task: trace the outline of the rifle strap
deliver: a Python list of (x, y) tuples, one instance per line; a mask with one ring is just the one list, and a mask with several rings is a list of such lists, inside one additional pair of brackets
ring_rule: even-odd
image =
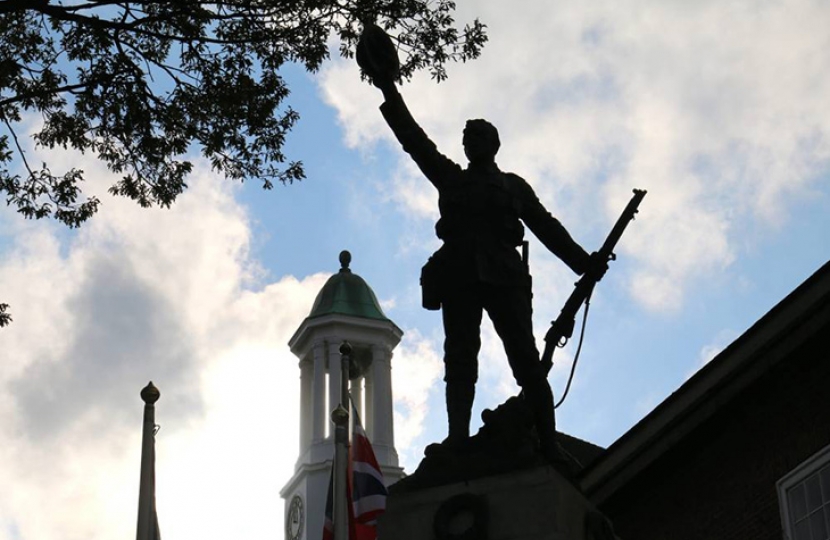
[(584, 307), (583, 318), (581, 326), (578, 344), (566, 386), (562, 396), (554, 405), (554, 409), (557, 409), (565, 400), (569, 392), (575, 373), (576, 368), (580, 355), (584, 339), (590, 302), (592, 292), (585, 298)]

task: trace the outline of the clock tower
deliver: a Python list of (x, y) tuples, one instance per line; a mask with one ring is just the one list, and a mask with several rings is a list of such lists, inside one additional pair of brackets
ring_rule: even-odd
[[(394, 444), (391, 374), (392, 351), (401, 339), (402, 332), (383, 312), (373, 291), (362, 278), (350, 271), (351, 256), (347, 250), (340, 253), (341, 270), (328, 280), (318, 294), (309, 314), (288, 342), (291, 350), (299, 359), (301, 393), (300, 408), (299, 456), (296, 462), (294, 474), (280, 493), (285, 501), (285, 540), (322, 540), (325, 507), (334, 448), (333, 426), (330, 420), (330, 412), (338, 403), (342, 377), (347, 376), (352, 397), (388, 485), (404, 476)], [(349, 373), (341, 373), (339, 346), (345, 340), (353, 346)]]

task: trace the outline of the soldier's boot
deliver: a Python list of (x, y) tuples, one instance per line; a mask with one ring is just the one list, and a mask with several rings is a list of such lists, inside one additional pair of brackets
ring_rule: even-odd
[(468, 445), (470, 436), (470, 424), (472, 409), (475, 393), (475, 383), (469, 383), (447, 382), (445, 394), (449, 428), (445, 445), (455, 449), (462, 449)]
[(555, 421), (555, 415), (552, 392), (546, 381), (540, 381), (527, 385), (523, 388), (525, 396), (533, 412), (537, 432), (539, 439), (541, 452), (545, 459), (558, 471), (569, 480), (573, 480), (576, 470), (574, 464), (560, 446), (557, 440)]

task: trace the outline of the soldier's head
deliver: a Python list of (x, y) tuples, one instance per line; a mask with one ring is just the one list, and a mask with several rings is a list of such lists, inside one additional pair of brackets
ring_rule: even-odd
[(491, 124), (485, 120), (481, 119), (473, 119), (467, 121), (463, 134), (463, 144), (466, 156), (471, 163), (482, 163), (493, 162), (496, 154), (500, 146), (500, 142), (497, 129)]

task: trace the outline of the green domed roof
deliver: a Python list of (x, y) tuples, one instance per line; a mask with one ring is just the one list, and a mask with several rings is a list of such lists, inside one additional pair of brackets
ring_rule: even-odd
[(339, 314), (378, 320), (389, 320), (383, 312), (373, 291), (361, 277), (352, 273), (348, 267), (352, 258), (348, 251), (343, 251), (340, 255), (341, 268), (338, 273), (330, 277), (316, 297), (308, 319), (331, 314)]

